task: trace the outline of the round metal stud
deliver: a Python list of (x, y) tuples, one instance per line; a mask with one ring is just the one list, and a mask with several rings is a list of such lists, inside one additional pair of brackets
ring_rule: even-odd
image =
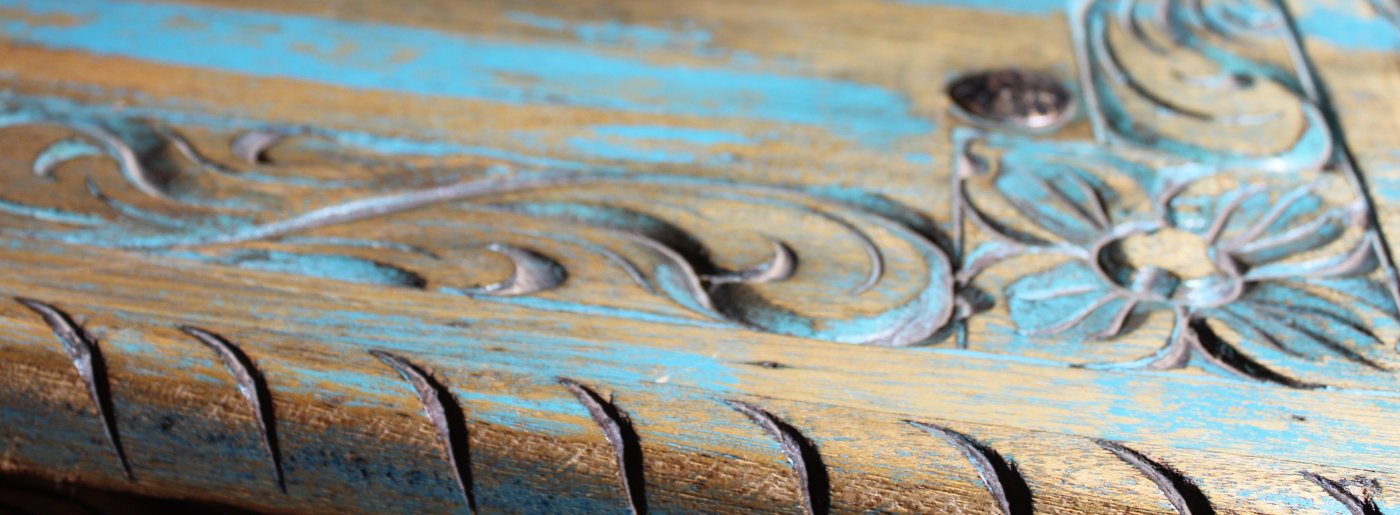
[(947, 93), (953, 101), (954, 111), (975, 123), (1000, 128), (1017, 128), (1031, 130), (1038, 130), (1057, 126), (1072, 116), (1075, 105), (1074, 96), (1051, 74), (1015, 69), (1002, 69), (977, 72), (964, 75), (948, 84)]

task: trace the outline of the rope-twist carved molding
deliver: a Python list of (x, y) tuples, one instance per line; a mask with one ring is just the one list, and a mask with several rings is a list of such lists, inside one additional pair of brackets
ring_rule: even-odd
[[(412, 388), (441, 445), (445, 464), (456, 479), (464, 507), (475, 514), (477, 509), (468, 439), (469, 418), (448, 387), (430, 372), (401, 354), (379, 350), (367, 351), (403, 378)], [(613, 450), (619, 489), (633, 513), (647, 513), (645, 462), (640, 439), (630, 416), (615, 399), (603, 397), (592, 387), (563, 376), (557, 382), (581, 404)], [(788, 461), (797, 479), (804, 512), (821, 515), (832, 510), (829, 474), (818, 444), (789, 422), (755, 402), (716, 398), (717, 406), (725, 405), (757, 425), (770, 438), (778, 442), (783, 457)], [(36, 313), (52, 330), (67, 355), (72, 356), (98, 411), (124, 475), (131, 481), (136, 481), (117, 434), (117, 420), (111, 402), (110, 387), (95, 341), (62, 309), (34, 299), (16, 298), (18, 302)], [(1034, 512), (1033, 491), (1013, 460), (968, 434), (937, 424), (912, 420), (892, 421), (907, 424), (942, 440), (966, 457), (982, 480), (995, 505), (1005, 515), (1025, 514)], [(224, 338), (205, 329), (183, 326), (181, 330), (215, 352), (234, 378), (234, 383), (255, 414), (258, 430), (274, 473), (275, 487), (287, 493), (277, 441), (274, 397), (265, 378), (248, 355)], [(1194, 481), (1175, 468), (1117, 441), (1093, 439), (1094, 443), (1133, 468), (1158, 487), (1169, 504), (1183, 515), (1201, 515), (1215, 512), (1211, 501)], [(1370, 493), (1376, 486), (1373, 480), (1334, 480), (1309, 471), (1298, 472), (1354, 514), (1369, 515), (1381, 513)], [(1359, 494), (1347, 488), (1354, 483), (1367, 487)]]

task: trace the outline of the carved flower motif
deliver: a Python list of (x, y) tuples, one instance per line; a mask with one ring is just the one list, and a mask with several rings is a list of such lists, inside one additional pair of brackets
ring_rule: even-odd
[(1316, 385), (1300, 376), (1312, 377), (1315, 367), (1334, 364), (1384, 371), (1376, 328), (1391, 323), (1397, 306), (1383, 282), (1375, 278), (1377, 237), (1365, 229), (1365, 204), (1352, 198), (1339, 177), (1323, 176), (1297, 187), (1271, 187), (1262, 176), (1253, 180), (1187, 169), (1155, 170), (1081, 147), (1034, 144), (1002, 154), (994, 173), (975, 157), (965, 160), (959, 170), (964, 182), (985, 174), (994, 194), (964, 184), (964, 217), (989, 238), (968, 251), (960, 279), (966, 285), (980, 272), (1012, 257), (1036, 254), (1062, 256), (1040, 261), (1053, 264), (1013, 280), (1005, 289), (1006, 310), (1022, 334), (1104, 340), (1131, 331), (1133, 317), (1157, 309), (1175, 314), (1175, 325), (1168, 343), (1155, 354), (1132, 362), (1090, 365), (1095, 367), (1169, 369), (1192, 365), (1300, 387)]

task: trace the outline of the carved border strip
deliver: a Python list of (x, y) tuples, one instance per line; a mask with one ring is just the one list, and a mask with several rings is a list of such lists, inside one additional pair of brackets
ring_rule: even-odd
[[(368, 350), (412, 386), (441, 443), (447, 464), (452, 470), (466, 508), (476, 513), (467, 433), (469, 424), (467, 416), (448, 388), (422, 368), (400, 355), (380, 350)], [(633, 513), (646, 513), (644, 462), (639, 439), (626, 412), (613, 400), (606, 400), (591, 388), (568, 378), (560, 378), (558, 383), (576, 397), (603, 432), (616, 457), (619, 488)], [(829, 480), (818, 446), (785, 420), (754, 403), (731, 399), (716, 399), (755, 423), (777, 442), (799, 481), (804, 510), (815, 515), (830, 512)], [(1033, 494), (1018, 470), (1015, 461), (968, 435), (939, 425), (909, 420), (902, 421), (948, 443), (969, 459), (1001, 512), (1008, 515), (1034, 512)], [(1134, 468), (1160, 489), (1168, 502), (1182, 515), (1213, 514), (1212, 503), (1193, 481), (1178, 470), (1121, 443), (1102, 439), (1091, 440)], [(83, 335), (81, 328), (59, 308), (30, 299), (14, 299), (35, 311), (66, 346), (69, 340), (87, 342), (86, 346), (96, 349), (96, 342)], [(222, 361), (227, 350), (243, 356), (234, 381), (251, 406), (272, 406), (273, 395), (246, 397), (245, 386), (251, 379), (238, 379), (244, 375), (253, 376), (252, 368), (242, 369), (252, 360), (221, 337), (200, 329), (185, 327), (181, 329), (217, 351)], [(1305, 470), (1300, 472), (1353, 513), (1368, 515), (1380, 513), (1368, 491), (1359, 495), (1345, 488), (1350, 482), (1335, 481)], [(275, 441), (264, 428), (276, 427), (271, 410), (254, 409), (261, 414), (259, 428), (266, 446)], [(281, 492), (286, 493), (275, 451), (268, 450)], [(106, 391), (109, 387), (103, 374), (99, 382), (89, 383), (89, 390)], [(105, 420), (110, 420), (109, 434), (116, 434), (116, 416), (109, 406)], [(122, 460), (123, 473), (134, 482), (122, 450), (114, 448)]]

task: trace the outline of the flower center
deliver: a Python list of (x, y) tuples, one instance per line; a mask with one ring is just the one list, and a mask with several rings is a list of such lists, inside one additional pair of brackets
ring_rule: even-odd
[(1176, 229), (1164, 228), (1152, 232), (1131, 235), (1118, 242), (1119, 248), (1128, 265), (1135, 269), (1154, 267), (1168, 271), (1183, 280), (1205, 277), (1217, 272), (1209, 257), (1208, 247), (1204, 239), (1197, 235)]

